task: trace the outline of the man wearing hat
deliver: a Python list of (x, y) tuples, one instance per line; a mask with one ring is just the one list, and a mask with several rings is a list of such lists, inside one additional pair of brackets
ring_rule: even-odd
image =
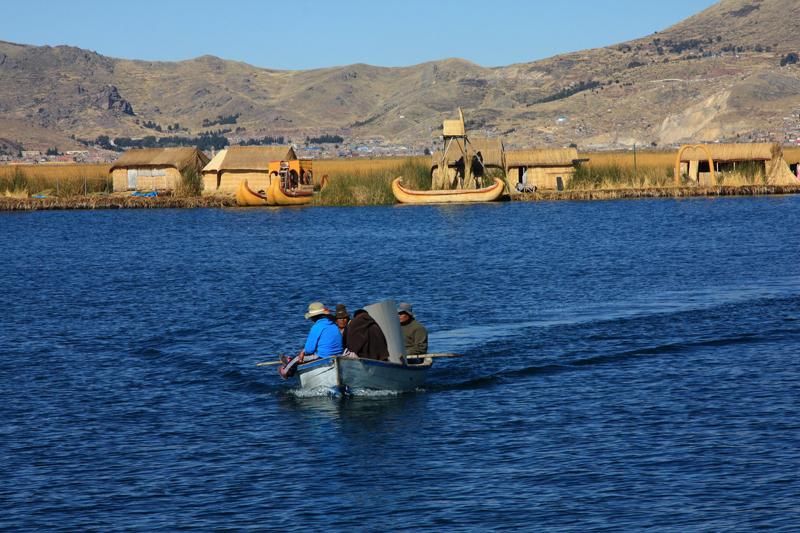
[(308, 311), (304, 315), (307, 320), (312, 320), (314, 323), (307, 337), (304, 347), (295, 358), (290, 359), (285, 356), (281, 356), (281, 360), (284, 364), (279, 370), (281, 376), (285, 378), (292, 376), (296, 370), (297, 364), (302, 363), (305, 357), (315, 355), (320, 358), (324, 358), (341, 355), (343, 350), (342, 336), (337, 326), (333, 321), (331, 312), (322, 302), (314, 302), (308, 305)]
[(405, 347), (407, 355), (420, 355), (428, 353), (428, 334), (427, 330), (423, 325), (416, 321), (413, 312), (412, 304), (403, 302), (398, 305), (398, 314), (404, 339)]
[(337, 326), (333, 321), (331, 312), (320, 302), (314, 302), (308, 305), (308, 312), (304, 315), (307, 320), (312, 320), (314, 323), (309, 333), (304, 347), (300, 354), (307, 356), (314, 354), (320, 357), (329, 357), (339, 355), (343, 352), (342, 337)]
[(347, 310), (345, 305), (340, 303), (336, 305), (336, 309), (335, 316), (336, 324), (341, 334), (343, 339), (346, 339), (346, 331), (348, 324), (350, 321), (350, 316)]

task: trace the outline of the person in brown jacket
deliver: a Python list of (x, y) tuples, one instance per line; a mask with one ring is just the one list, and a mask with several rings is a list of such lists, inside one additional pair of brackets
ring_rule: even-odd
[(383, 361), (387, 361), (389, 357), (388, 347), (386, 339), (380, 327), (370, 315), (364, 309), (359, 309), (354, 314), (346, 329), (346, 340), (345, 345), (348, 351), (357, 354), (359, 358), (373, 359)]

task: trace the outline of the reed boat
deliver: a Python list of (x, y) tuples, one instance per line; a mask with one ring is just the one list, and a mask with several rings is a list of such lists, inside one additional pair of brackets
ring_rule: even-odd
[(503, 193), (505, 186), (504, 182), (498, 178), (494, 178), (494, 184), (488, 187), (477, 189), (445, 190), (431, 190), (423, 191), (407, 189), (402, 186), (402, 177), (398, 177), (392, 183), (392, 191), (398, 202), (406, 204), (430, 204), (491, 202), (499, 199)]
[(281, 206), (300, 205), (304, 205), (310, 203), (314, 194), (312, 185), (305, 186), (301, 186), (295, 189), (287, 189), (282, 186), (280, 179), (273, 179), (271, 184), (267, 192), (267, 195), (271, 205)]
[(300, 365), (297, 372), (302, 390), (325, 390), (343, 394), (364, 390), (375, 391), (409, 392), (422, 387), (425, 383), (427, 372), (432, 366), (432, 358), (414, 359), (415, 364), (409, 364), (352, 357), (338, 356), (314, 360)]
[(263, 193), (254, 191), (249, 187), (247, 179), (240, 181), (236, 196), (238, 206), (280, 206), (303, 205), (310, 203), (314, 194), (312, 186), (305, 186), (295, 189), (286, 189), (282, 187), (280, 179), (273, 179), (265, 194)]
[(254, 191), (249, 187), (247, 179), (241, 181), (237, 190), (236, 197), (237, 204), (240, 206), (266, 206), (270, 205), (268, 201), (267, 195)]

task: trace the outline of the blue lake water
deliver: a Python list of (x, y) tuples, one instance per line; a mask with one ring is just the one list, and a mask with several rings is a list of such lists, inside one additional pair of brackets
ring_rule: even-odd
[[(452, 207), (308, 208), (275, 210), (137, 210), (0, 214), (0, 529), (96, 530), (257, 529), (292, 530), (463, 530), (612, 531), (654, 528), (660, 531), (797, 530), (800, 520), (800, 197), (597, 202), (521, 203)], [(300, 347), (309, 325), (302, 316), (309, 301), (343, 302), (351, 309), (386, 298), (410, 301), (431, 334), (431, 351), (457, 351), (466, 357), (436, 362), (424, 390), (405, 395), (349, 398), (303, 397), (271, 369), (254, 364)]]

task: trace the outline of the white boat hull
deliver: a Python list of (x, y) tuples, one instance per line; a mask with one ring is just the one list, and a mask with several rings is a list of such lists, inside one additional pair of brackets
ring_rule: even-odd
[(427, 373), (432, 363), (432, 359), (425, 359), (422, 364), (414, 365), (406, 365), (395, 363), (365, 359), (342, 357), (334, 357), (308, 363), (301, 366), (297, 371), (302, 389), (310, 390), (323, 389), (333, 389), (338, 391), (371, 390), (404, 392), (416, 390), (425, 384)]

